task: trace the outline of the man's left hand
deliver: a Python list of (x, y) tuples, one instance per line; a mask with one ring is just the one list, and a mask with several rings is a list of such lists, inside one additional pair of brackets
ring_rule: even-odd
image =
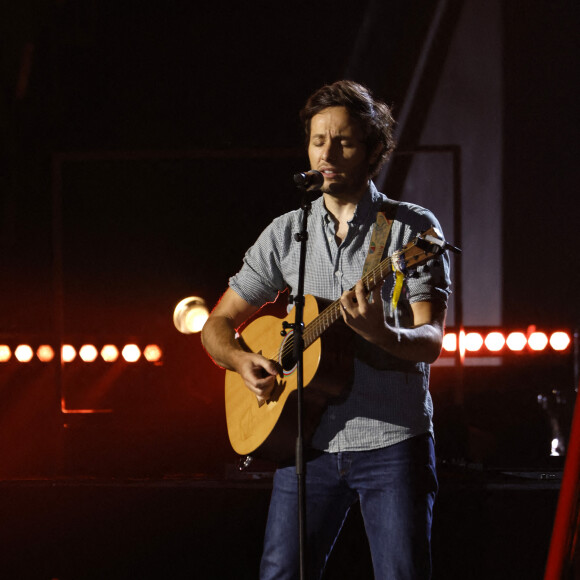
[(386, 327), (384, 319), (383, 303), (381, 297), (382, 284), (380, 284), (373, 290), (369, 293), (365, 290), (362, 281), (359, 281), (353, 290), (345, 291), (340, 298), (341, 310), (343, 318), (346, 324), (366, 340), (373, 343), (378, 343), (384, 335), (386, 331)]

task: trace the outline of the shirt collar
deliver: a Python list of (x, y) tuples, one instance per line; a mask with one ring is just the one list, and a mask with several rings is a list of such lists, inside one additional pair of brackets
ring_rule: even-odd
[[(364, 223), (376, 204), (382, 203), (383, 197), (381, 193), (379, 193), (375, 185), (372, 181), (369, 181), (369, 185), (356, 207), (353, 217), (348, 223), (358, 226)], [(316, 205), (318, 209), (322, 214), (323, 218), (326, 223), (330, 223), (332, 221), (324, 205), (323, 196), (322, 194), (316, 201)]]

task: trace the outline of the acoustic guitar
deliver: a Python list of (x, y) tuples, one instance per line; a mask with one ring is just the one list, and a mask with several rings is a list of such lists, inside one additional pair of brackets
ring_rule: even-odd
[[(293, 457), (297, 427), (297, 366), (294, 357), (293, 330), (288, 330), (295, 321), (295, 308), (284, 319), (273, 316), (262, 316), (249, 323), (237, 339), (246, 351), (259, 353), (277, 363), (280, 370), (276, 384), (266, 403), (259, 403), (257, 397), (247, 388), (239, 373), (227, 370), (225, 380), (225, 403), (228, 434), (233, 448), (237, 453), (278, 462), (288, 461)], [(352, 380), (353, 368), (353, 332), (343, 323), (339, 300), (329, 303), (308, 294), (305, 298), (303, 317), (303, 400), (304, 404), (303, 425), (305, 439), (310, 440), (327, 404), (347, 395)], [(395, 271), (404, 273), (449, 248), (455, 249), (444, 241), (439, 231), (432, 227), (382, 261), (361, 279), (368, 293)]]

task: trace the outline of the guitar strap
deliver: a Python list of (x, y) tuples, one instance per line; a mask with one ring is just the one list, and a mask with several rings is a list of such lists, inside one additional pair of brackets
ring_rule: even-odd
[(374, 269), (382, 259), (387, 241), (396, 212), (398, 206), (398, 202), (391, 200), (386, 200), (378, 211), (371, 238), (367, 255), (363, 269), (363, 276)]
[[(363, 269), (363, 277), (373, 270), (379, 263), (382, 259), (391, 227), (395, 217), (399, 203), (393, 200), (387, 199), (382, 205), (377, 214), (376, 220), (372, 235), (366, 260)], [(404, 273), (400, 270), (397, 260), (392, 260), (392, 265), (395, 278), (395, 283), (393, 287), (391, 298), (391, 313), (395, 320), (395, 327), (399, 329), (399, 322), (397, 306), (403, 286), (404, 278)]]

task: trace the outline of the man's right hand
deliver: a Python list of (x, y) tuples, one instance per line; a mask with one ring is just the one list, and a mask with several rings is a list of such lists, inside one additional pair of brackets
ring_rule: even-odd
[(202, 342), (208, 353), (216, 363), (225, 368), (239, 373), (249, 390), (255, 394), (260, 404), (266, 403), (276, 384), (276, 377), (279, 372), (278, 366), (275, 362), (264, 357), (260, 354), (244, 351), (235, 337), (235, 331), (241, 324), (258, 311), (258, 307), (252, 306), (236, 294), (230, 287), (225, 293), (206, 322), (202, 331)]
[(234, 370), (239, 373), (250, 391), (255, 394), (260, 404), (266, 403), (270, 395), (276, 384), (276, 378), (279, 373), (277, 365), (271, 360), (267, 359), (260, 354), (244, 352), (236, 355), (237, 360), (234, 366)]

